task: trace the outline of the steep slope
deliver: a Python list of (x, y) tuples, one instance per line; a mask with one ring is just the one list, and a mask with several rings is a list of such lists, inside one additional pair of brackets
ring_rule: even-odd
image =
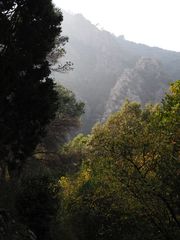
[(167, 88), (167, 85), (170, 80), (170, 78), (164, 71), (159, 61), (155, 59), (151, 58), (147, 58), (141, 57), (136, 64), (134, 68), (124, 70), (123, 74), (120, 76), (115, 85), (112, 89), (108, 100), (106, 104), (106, 109), (104, 114), (103, 119), (104, 120), (112, 113), (119, 110), (119, 108), (123, 103), (125, 98), (131, 101), (139, 102), (143, 105), (147, 103), (155, 103), (160, 101), (163, 95), (163, 90)]
[[(96, 121), (101, 120), (107, 110), (111, 106), (110, 102), (113, 94), (113, 89), (117, 89), (117, 84), (122, 84), (120, 80), (125, 72), (135, 68), (142, 63), (137, 61), (142, 57), (147, 58), (151, 58), (152, 61), (158, 62), (158, 69), (161, 68), (160, 72), (164, 72), (158, 79), (154, 80), (154, 74), (149, 70), (148, 74), (144, 76), (134, 88), (139, 87), (143, 82), (146, 86), (146, 94), (139, 96), (139, 90), (134, 90), (143, 103), (152, 98), (157, 99), (151, 90), (148, 90), (148, 86), (153, 85), (154, 89), (160, 89), (156, 85), (161, 86), (160, 82), (163, 81), (162, 87), (167, 88), (167, 82), (178, 79), (180, 75), (180, 53), (165, 50), (157, 48), (153, 48), (142, 44), (137, 44), (126, 40), (122, 37), (116, 37), (112, 34), (104, 30), (100, 30), (79, 14), (74, 15), (64, 12), (63, 33), (69, 37), (69, 42), (65, 47), (67, 53), (66, 58), (74, 63), (74, 70), (64, 75), (55, 73), (55, 77), (57, 81), (62, 83), (67, 87), (74, 91), (77, 96), (86, 103), (86, 113), (84, 119), (84, 124), (82, 130), (88, 132)], [(130, 88), (133, 81), (132, 80), (127, 83)], [(119, 92), (120, 97), (124, 95)], [(124, 100), (123, 97), (119, 104)], [(139, 88), (143, 90), (144, 86)], [(116, 92), (118, 96), (118, 89)], [(147, 98), (149, 94), (151, 97)]]

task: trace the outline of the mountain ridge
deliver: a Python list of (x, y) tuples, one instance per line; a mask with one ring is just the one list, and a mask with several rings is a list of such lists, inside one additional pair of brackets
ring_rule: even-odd
[[(138, 61), (143, 58), (146, 59), (150, 59), (159, 62), (157, 72), (163, 72), (159, 79), (153, 80), (153, 74), (147, 78), (144, 73), (144, 78), (143, 82), (150, 85), (152, 80), (155, 89), (161, 92), (158, 86), (162, 82), (162, 90), (166, 90), (168, 87), (168, 83), (179, 78), (180, 74), (180, 53), (155, 47), (150, 47), (143, 44), (134, 43), (123, 38), (122, 36), (118, 37), (104, 30), (100, 30), (88, 20), (84, 18), (81, 14), (72, 15), (64, 11), (64, 20), (62, 28), (64, 35), (69, 37), (69, 42), (65, 47), (67, 53), (65, 59), (72, 61), (74, 64), (74, 71), (61, 75), (57, 73), (54, 74), (56, 80), (73, 91), (74, 91), (78, 98), (84, 101), (86, 105), (86, 113), (83, 120), (84, 124), (82, 128), (82, 132), (89, 132), (94, 123), (103, 119), (106, 114), (108, 104), (111, 100), (113, 90), (124, 72), (135, 68), (136, 64), (140, 67)], [(132, 84), (133, 80), (135, 88), (141, 88), (140, 82), (135, 78), (129, 82)], [(119, 107), (124, 99), (120, 97), (119, 102)], [(154, 99), (160, 99), (156, 96), (158, 93), (154, 92)], [(152, 90), (148, 92), (151, 94)]]

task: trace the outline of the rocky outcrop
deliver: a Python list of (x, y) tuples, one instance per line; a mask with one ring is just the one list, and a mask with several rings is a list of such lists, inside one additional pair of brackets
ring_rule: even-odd
[(112, 89), (108, 100), (106, 106), (105, 113), (102, 120), (104, 120), (112, 113), (119, 110), (120, 107), (126, 99), (133, 101), (139, 102), (143, 105), (147, 103), (155, 103), (160, 101), (163, 95), (164, 90), (166, 90), (168, 81), (170, 81), (170, 77), (164, 72), (162, 67), (159, 61), (155, 59), (149, 58), (145, 58), (141, 57), (137, 62), (134, 68), (124, 70), (123, 74), (119, 77), (115, 85)]

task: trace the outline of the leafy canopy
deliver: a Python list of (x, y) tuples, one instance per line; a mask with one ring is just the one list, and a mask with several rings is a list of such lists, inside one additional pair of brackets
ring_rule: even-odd
[[(122, 239), (127, 240), (131, 239), (146, 240), (155, 239), (159, 240), (176, 239), (180, 238), (180, 224), (179, 220), (180, 214), (179, 203), (180, 191), (179, 187), (180, 147), (179, 141), (180, 91), (180, 80), (172, 84), (169, 92), (159, 105), (149, 105), (142, 109), (140, 105), (136, 103), (126, 102), (120, 110), (120, 111), (114, 114), (103, 124), (97, 124), (94, 128), (85, 146), (84, 161), (79, 174), (73, 178), (69, 177), (61, 178), (60, 183), (63, 190), (62, 210), (59, 217), (64, 225), (79, 239)], [(76, 139), (70, 143), (69, 148), (78, 142), (74, 147), (78, 149), (79, 141)], [(70, 234), (69, 239), (73, 239)]]

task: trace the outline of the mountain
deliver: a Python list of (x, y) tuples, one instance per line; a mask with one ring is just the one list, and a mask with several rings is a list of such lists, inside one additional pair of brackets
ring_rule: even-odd
[(127, 40), (122, 36), (117, 37), (107, 31), (99, 29), (80, 14), (75, 15), (64, 12), (63, 35), (68, 36), (70, 40), (65, 47), (67, 53), (64, 60), (72, 61), (74, 65), (74, 70), (65, 74), (53, 73), (56, 80), (75, 92), (77, 97), (85, 102), (86, 106), (86, 113), (84, 117), (82, 131), (88, 133), (95, 122), (103, 120), (111, 113), (117, 110), (126, 98), (133, 100), (139, 101), (144, 104), (148, 102), (155, 102), (159, 101), (164, 92), (168, 87), (169, 82), (173, 81), (180, 78), (180, 53), (147, 46), (142, 44), (138, 44)]
[(141, 57), (137, 62), (134, 67), (129, 69), (125, 69), (119, 78), (114, 86), (111, 90), (109, 98), (107, 101), (104, 114), (103, 119), (104, 120), (112, 113), (119, 110), (119, 106), (123, 104), (125, 98), (132, 101), (140, 102), (143, 106), (147, 103), (154, 103), (159, 102), (163, 96), (163, 90), (167, 88), (168, 82), (170, 82), (170, 77), (165, 73), (163, 68), (159, 61), (153, 58), (147, 58)]

